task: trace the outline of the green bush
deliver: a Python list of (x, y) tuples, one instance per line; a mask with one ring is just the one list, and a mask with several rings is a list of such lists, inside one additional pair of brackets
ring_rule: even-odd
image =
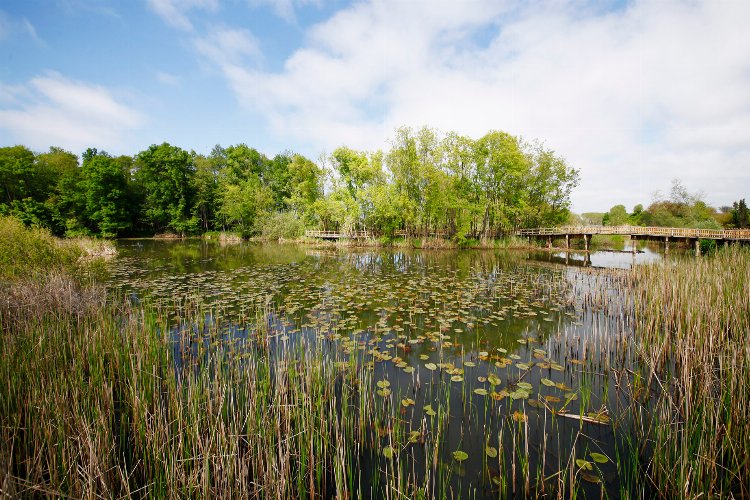
[(278, 213), (269, 213), (259, 218), (256, 223), (256, 232), (265, 239), (273, 240), (286, 239), (295, 239), (300, 237), (304, 234), (305, 228), (304, 224), (295, 212), (280, 212)]
[(75, 242), (68, 242), (58, 239), (51, 235), (49, 231), (43, 229), (27, 228), (17, 219), (10, 217), (0, 217), (0, 280), (12, 280), (47, 275), (49, 271), (60, 270), (71, 270), (77, 267), (77, 263), (84, 254), (83, 248)]

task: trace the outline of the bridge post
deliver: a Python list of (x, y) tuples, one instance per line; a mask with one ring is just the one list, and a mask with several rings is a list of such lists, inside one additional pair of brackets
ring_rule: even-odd
[(669, 252), (669, 236), (665, 236), (665, 254), (668, 254)]
[(548, 250), (552, 250), (552, 237), (550, 236), (547, 237), (547, 242)]
[(701, 254), (700, 245), (700, 241), (699, 239), (695, 239), (695, 250), (696, 256), (700, 256)]
[(584, 241), (585, 251), (588, 252), (589, 252), (589, 245), (591, 236), (586, 234), (583, 235)]
[(568, 234), (567, 233), (565, 237), (566, 241), (566, 249), (569, 250), (570, 248), (570, 235)]

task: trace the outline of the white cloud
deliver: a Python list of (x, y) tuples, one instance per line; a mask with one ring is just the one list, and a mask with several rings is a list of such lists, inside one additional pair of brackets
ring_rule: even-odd
[(193, 9), (200, 9), (212, 11), (217, 10), (219, 6), (219, 0), (148, 0), (149, 7), (167, 23), (176, 28), (187, 31), (193, 31), (193, 25), (188, 16), (188, 12)]
[(77, 152), (90, 146), (109, 149), (122, 149), (127, 133), (143, 123), (143, 115), (117, 100), (110, 91), (102, 87), (68, 79), (57, 73), (51, 73), (32, 79), (24, 85), (9, 86), (0, 84), (0, 126), (15, 140), (32, 148), (43, 150), (54, 144)]
[(27, 36), (39, 44), (43, 44), (43, 40), (39, 37), (35, 28), (26, 18), (15, 19), (10, 16), (1, 10), (0, 11), (0, 41), (17, 36)]
[(243, 65), (249, 63), (254, 66), (262, 56), (257, 40), (249, 31), (231, 29), (219, 26), (215, 26), (210, 29), (211, 34), (205, 38), (196, 38), (193, 43), (196, 49), (200, 54), (221, 68), (225, 68)]
[(257, 7), (264, 5), (268, 6), (280, 17), (288, 22), (292, 22), (296, 20), (295, 11), (298, 8), (308, 5), (320, 6), (320, 0), (249, 0), (250, 6)]
[[(691, 190), (703, 189), (713, 203), (725, 203), (750, 193), (750, 163), (750, 35), (744, 21), (750, 18), (750, 2), (743, 0), (692, 0), (634, 1), (618, 11), (600, 12), (578, 1), (519, 4), (490, 1), (403, 2), (396, 0), (371, 0), (349, 6), (307, 32), (306, 42), (286, 60), (280, 72), (261, 71), (255, 62), (220, 57), (224, 50), (219, 40), (205, 40), (199, 51), (218, 64), (241, 104), (265, 117), (279, 136), (306, 143), (308, 150), (330, 149), (342, 144), (368, 149), (386, 147), (395, 126), (426, 124), (478, 137), (492, 128), (543, 140), (581, 171), (583, 183), (573, 195), (577, 210), (607, 209), (613, 204), (647, 202), (655, 189), (668, 189), (670, 178), (680, 177)], [(257, 50), (257, 43), (246, 42), (247, 51)]]
[(175, 75), (165, 72), (161, 71), (157, 71), (156, 76), (157, 79), (160, 83), (171, 86), (176, 86), (180, 85), (181, 79), (179, 76)]

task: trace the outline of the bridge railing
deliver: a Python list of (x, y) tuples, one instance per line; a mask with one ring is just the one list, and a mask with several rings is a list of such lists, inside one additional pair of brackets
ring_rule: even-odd
[(564, 226), (560, 227), (524, 229), (515, 232), (520, 236), (553, 236), (569, 234), (573, 235), (592, 234), (615, 235), (658, 236), (684, 238), (729, 239), (737, 239), (750, 240), (750, 229), (713, 230), (709, 229), (677, 228), (633, 226)]

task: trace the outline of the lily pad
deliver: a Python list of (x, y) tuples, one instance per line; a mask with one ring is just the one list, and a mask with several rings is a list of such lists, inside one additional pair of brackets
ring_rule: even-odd
[(589, 473), (581, 473), (581, 478), (588, 482), (597, 484), (601, 483), (601, 479), (597, 476)]
[(425, 363), (425, 368), (429, 369), (429, 370), (433, 371), (437, 369), (437, 365), (433, 363), (427, 363), (426, 365)]
[(468, 454), (460, 450), (457, 450), (452, 453), (453, 457), (456, 461), (461, 462), (467, 459), (468, 458)]
[(594, 452), (589, 453), (589, 455), (594, 462), (601, 464), (607, 463), (609, 461), (608, 457), (602, 454)]
[(381, 451), (382, 454), (385, 458), (390, 459), (393, 457), (394, 453), (394, 449), (390, 446), (385, 446)]
[(542, 378), (541, 381), (542, 384), (548, 387), (553, 387), (555, 386), (555, 382), (547, 378)]
[(478, 395), (485, 396), (488, 394), (488, 390), (482, 388), (478, 388), (473, 390), (473, 392)]
[(491, 446), (486, 446), (485, 451), (486, 455), (491, 458), (496, 458), (498, 454), (498, 450), (495, 448)]
[(591, 470), (594, 468), (593, 467), (592, 463), (586, 460), (582, 459), (576, 459), (576, 463), (580, 469), (585, 470)]

